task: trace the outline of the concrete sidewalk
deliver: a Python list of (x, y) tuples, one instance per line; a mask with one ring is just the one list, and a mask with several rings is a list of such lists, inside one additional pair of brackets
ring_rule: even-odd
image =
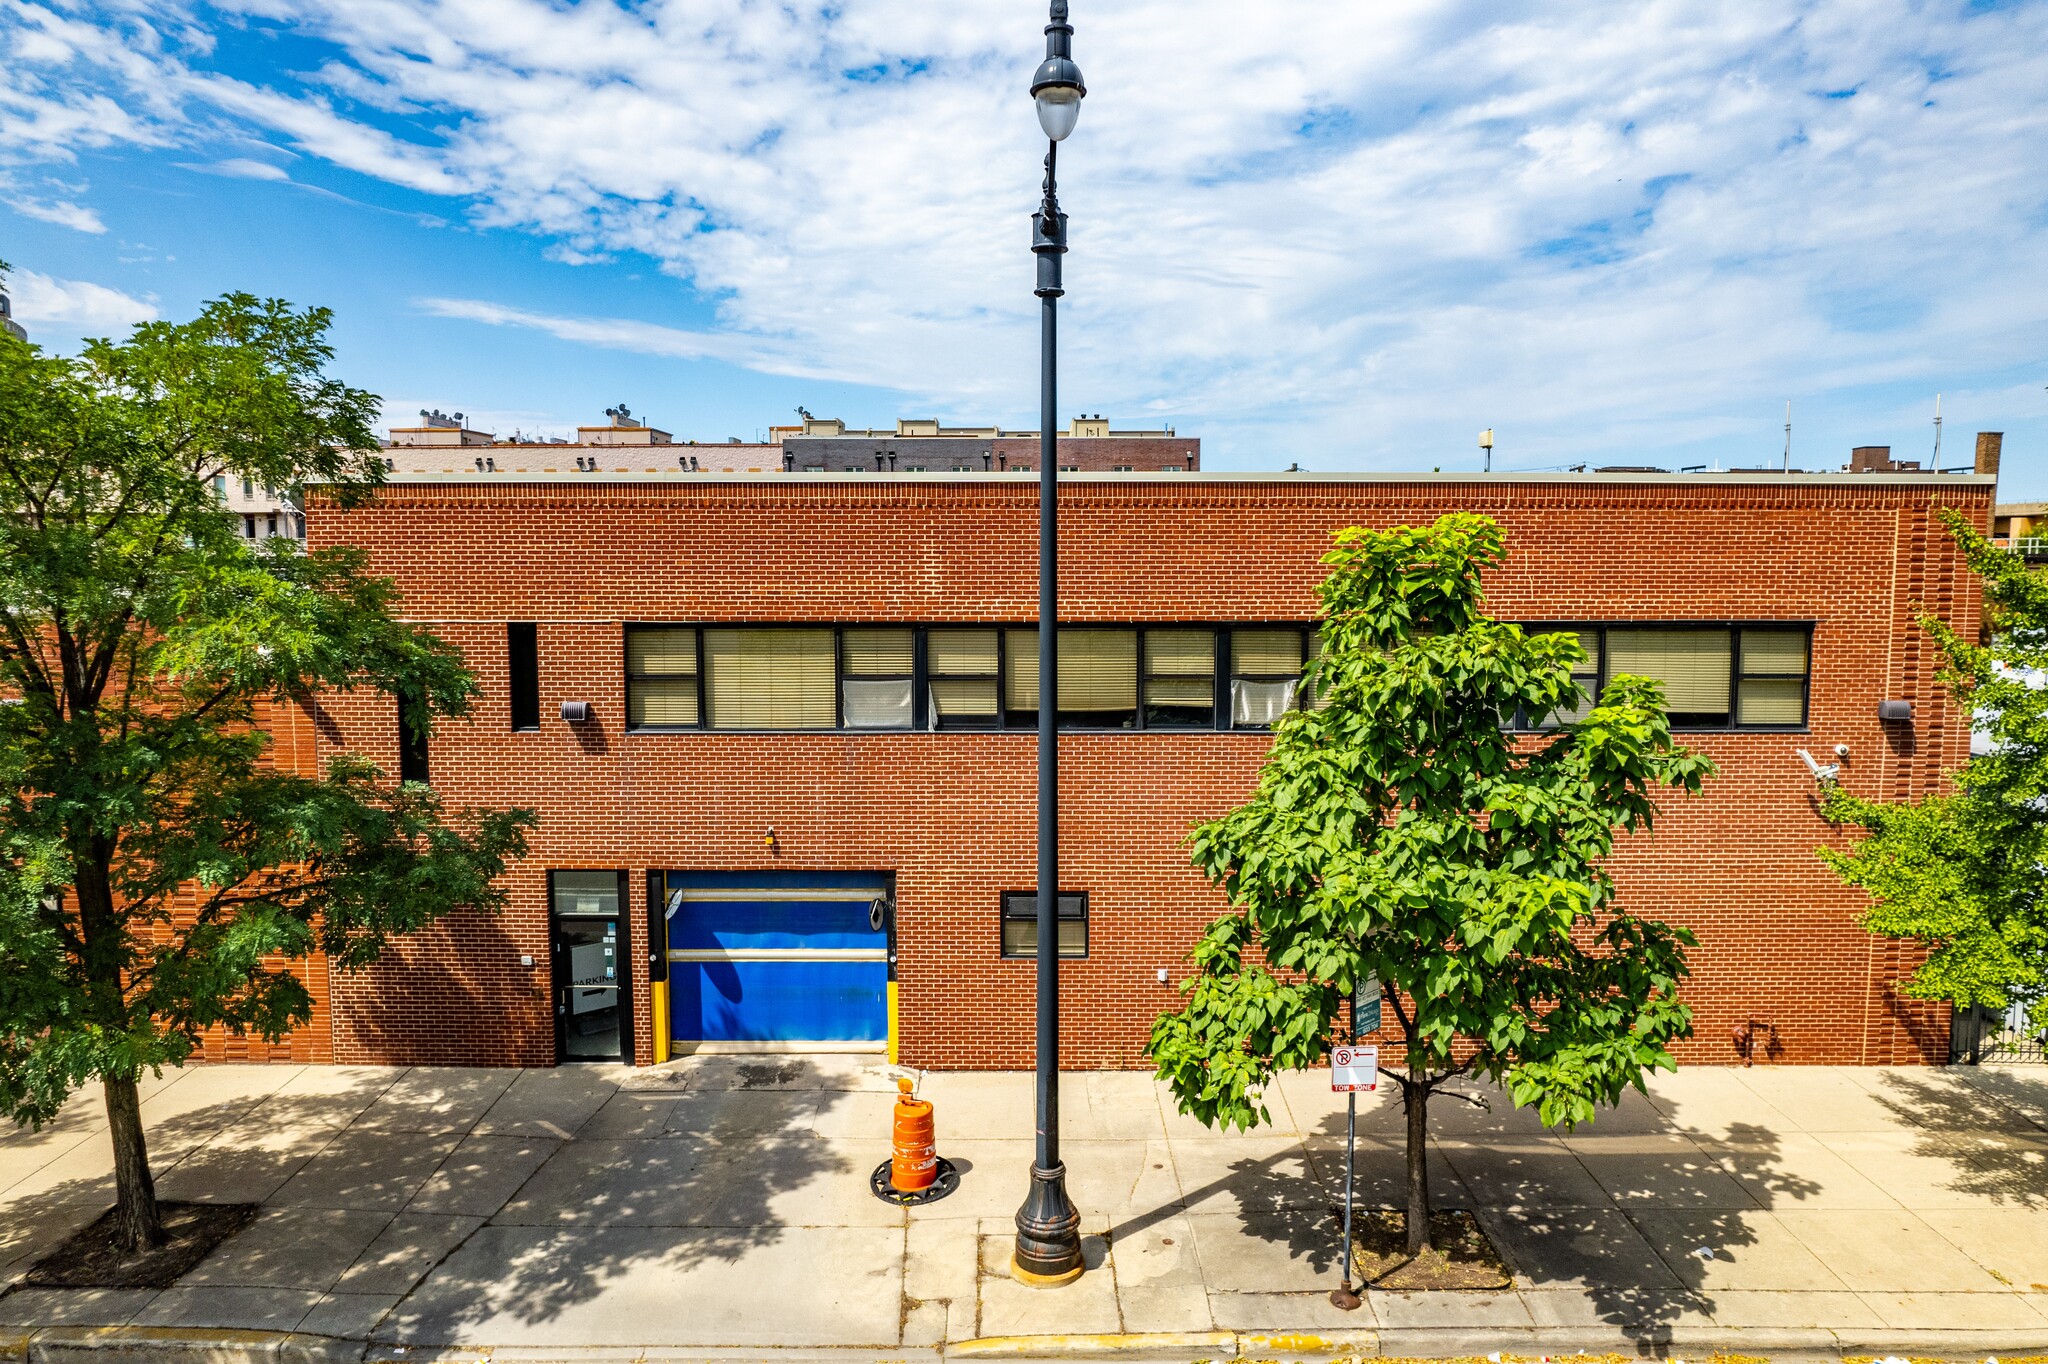
[[(1274, 1127), (1226, 1138), (1179, 1116), (1148, 1075), (1074, 1072), (1063, 1080), (1064, 1152), (1093, 1271), (1061, 1291), (1027, 1291), (1003, 1271), (1031, 1157), (1031, 1077), (1013, 1073), (932, 1074), (942, 1151), (965, 1172), (958, 1195), (909, 1213), (873, 1199), (866, 1178), (886, 1153), (892, 1088), (882, 1067), (858, 1058), (696, 1058), (658, 1069), (458, 1070), (267, 1066), (194, 1068), (148, 1085), (144, 1108), (162, 1197), (263, 1203), (259, 1219), (168, 1291), (84, 1292), (14, 1287), (0, 1302), (0, 1336), (43, 1327), (229, 1328), (371, 1343), (370, 1354), (420, 1360), (441, 1346), (558, 1352), (589, 1348), (793, 1347), (829, 1351), (1049, 1354), (1118, 1349), (1198, 1356), (1269, 1353), (1619, 1349), (1653, 1346), (1937, 1353), (2048, 1346), (2048, 1069), (1685, 1069), (1573, 1136), (1554, 1135), (1508, 1105), (1433, 1104), (1434, 1186), (1440, 1205), (1473, 1208), (1517, 1272), (1511, 1292), (1368, 1295), (1360, 1312), (1333, 1309), (1344, 1120), (1340, 1100), (1310, 1076), (1289, 1077), (1270, 1097)], [(109, 1204), (111, 1153), (95, 1092), (42, 1132), (0, 1134), (0, 1285)], [(1360, 1202), (1394, 1205), (1401, 1166), (1399, 1102), (1383, 1095), (1361, 1107)]]

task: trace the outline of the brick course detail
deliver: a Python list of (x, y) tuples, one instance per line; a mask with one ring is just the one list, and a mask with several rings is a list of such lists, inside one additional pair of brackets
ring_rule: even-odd
[[(621, 634), (624, 622), (1028, 622), (1036, 612), (1035, 485), (979, 478), (805, 482), (677, 480), (398, 484), (352, 512), (313, 500), (309, 545), (360, 545), (403, 592), (403, 611), (461, 647), (483, 688), (472, 720), (443, 724), (432, 740), (433, 784), (450, 804), (531, 805), (542, 813), (530, 858), (509, 874), (503, 914), (454, 914), (357, 975), (310, 968), (322, 1009), (302, 1041), (242, 1052), (352, 1062), (549, 1065), (553, 1060), (545, 875), (553, 867), (629, 870), (635, 1056), (650, 1058), (646, 870), (858, 870), (896, 874), (902, 1060), (911, 1065), (1021, 1067), (1032, 1063), (1033, 967), (998, 958), (998, 891), (1034, 883), (1034, 734), (626, 734)], [(1511, 557), (1487, 585), (1493, 614), (1526, 621), (1814, 621), (1810, 734), (1714, 732), (1684, 736), (1721, 766), (1702, 799), (1667, 798), (1653, 838), (1623, 839), (1614, 867), (1623, 903), (1698, 933), (1687, 1062), (1733, 1061), (1730, 1028), (1753, 1019), (1770, 1025), (1772, 1062), (1886, 1064), (1945, 1060), (1947, 1009), (1898, 1000), (1888, 984), (1916, 960), (1911, 948), (1875, 941), (1857, 925), (1861, 895), (1834, 882), (1813, 849), (1846, 841), (1818, 817), (1815, 786), (1792, 750), (1849, 744), (1848, 786), (1893, 797), (1929, 792), (1967, 755), (1968, 728), (1935, 681), (1936, 653), (1913, 619), (1923, 605), (1975, 632), (1979, 597), (1934, 509), (1950, 505), (1987, 527), (1994, 489), (1971, 479), (1237, 479), (1201, 476), (1074, 479), (1061, 495), (1062, 617), (1068, 622), (1301, 621), (1313, 618), (1320, 556), (1337, 526), (1424, 523), (1449, 510), (1483, 511), (1503, 524)], [(1175, 1002), (1186, 948), (1224, 904), (1187, 862), (1185, 832), (1248, 794), (1268, 740), (1260, 734), (1133, 732), (1061, 738), (1063, 886), (1091, 892), (1091, 957), (1062, 964), (1064, 1066), (1137, 1067), (1152, 1016)], [(396, 707), (382, 694), (345, 693), (277, 723), (280, 759), (308, 769), (346, 747), (396, 770)], [(538, 621), (543, 727), (508, 732), (505, 621)], [(1879, 699), (1912, 700), (1912, 726), (1879, 723)], [(555, 718), (561, 700), (589, 701), (594, 720), (574, 727)]]

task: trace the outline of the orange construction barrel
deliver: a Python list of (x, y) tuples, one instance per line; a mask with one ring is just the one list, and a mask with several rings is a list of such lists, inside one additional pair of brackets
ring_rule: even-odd
[(906, 1078), (898, 1078), (899, 1097), (894, 1107), (892, 1154), (890, 1165), (890, 1183), (898, 1191), (913, 1192), (929, 1188), (936, 1178), (938, 1164), (932, 1103), (912, 1096), (912, 1082)]

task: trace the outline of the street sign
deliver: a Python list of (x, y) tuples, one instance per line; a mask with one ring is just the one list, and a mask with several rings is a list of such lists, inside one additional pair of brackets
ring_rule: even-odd
[(1381, 1028), (1381, 985), (1375, 973), (1368, 973), (1355, 984), (1352, 1007), (1354, 1036), (1370, 1035)]
[(1377, 1046), (1336, 1046), (1331, 1051), (1331, 1080), (1333, 1092), (1372, 1091), (1376, 1089), (1377, 1077)]

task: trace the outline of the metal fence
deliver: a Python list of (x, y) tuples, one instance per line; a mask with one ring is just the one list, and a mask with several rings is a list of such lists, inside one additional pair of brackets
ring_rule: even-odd
[(1955, 1009), (1952, 1018), (1950, 1063), (1977, 1064), (1984, 1062), (2019, 1063), (2048, 1063), (2048, 1042), (2042, 1033), (2028, 1031), (2026, 1005), (2017, 1003), (2002, 1012), (1982, 1006)]

